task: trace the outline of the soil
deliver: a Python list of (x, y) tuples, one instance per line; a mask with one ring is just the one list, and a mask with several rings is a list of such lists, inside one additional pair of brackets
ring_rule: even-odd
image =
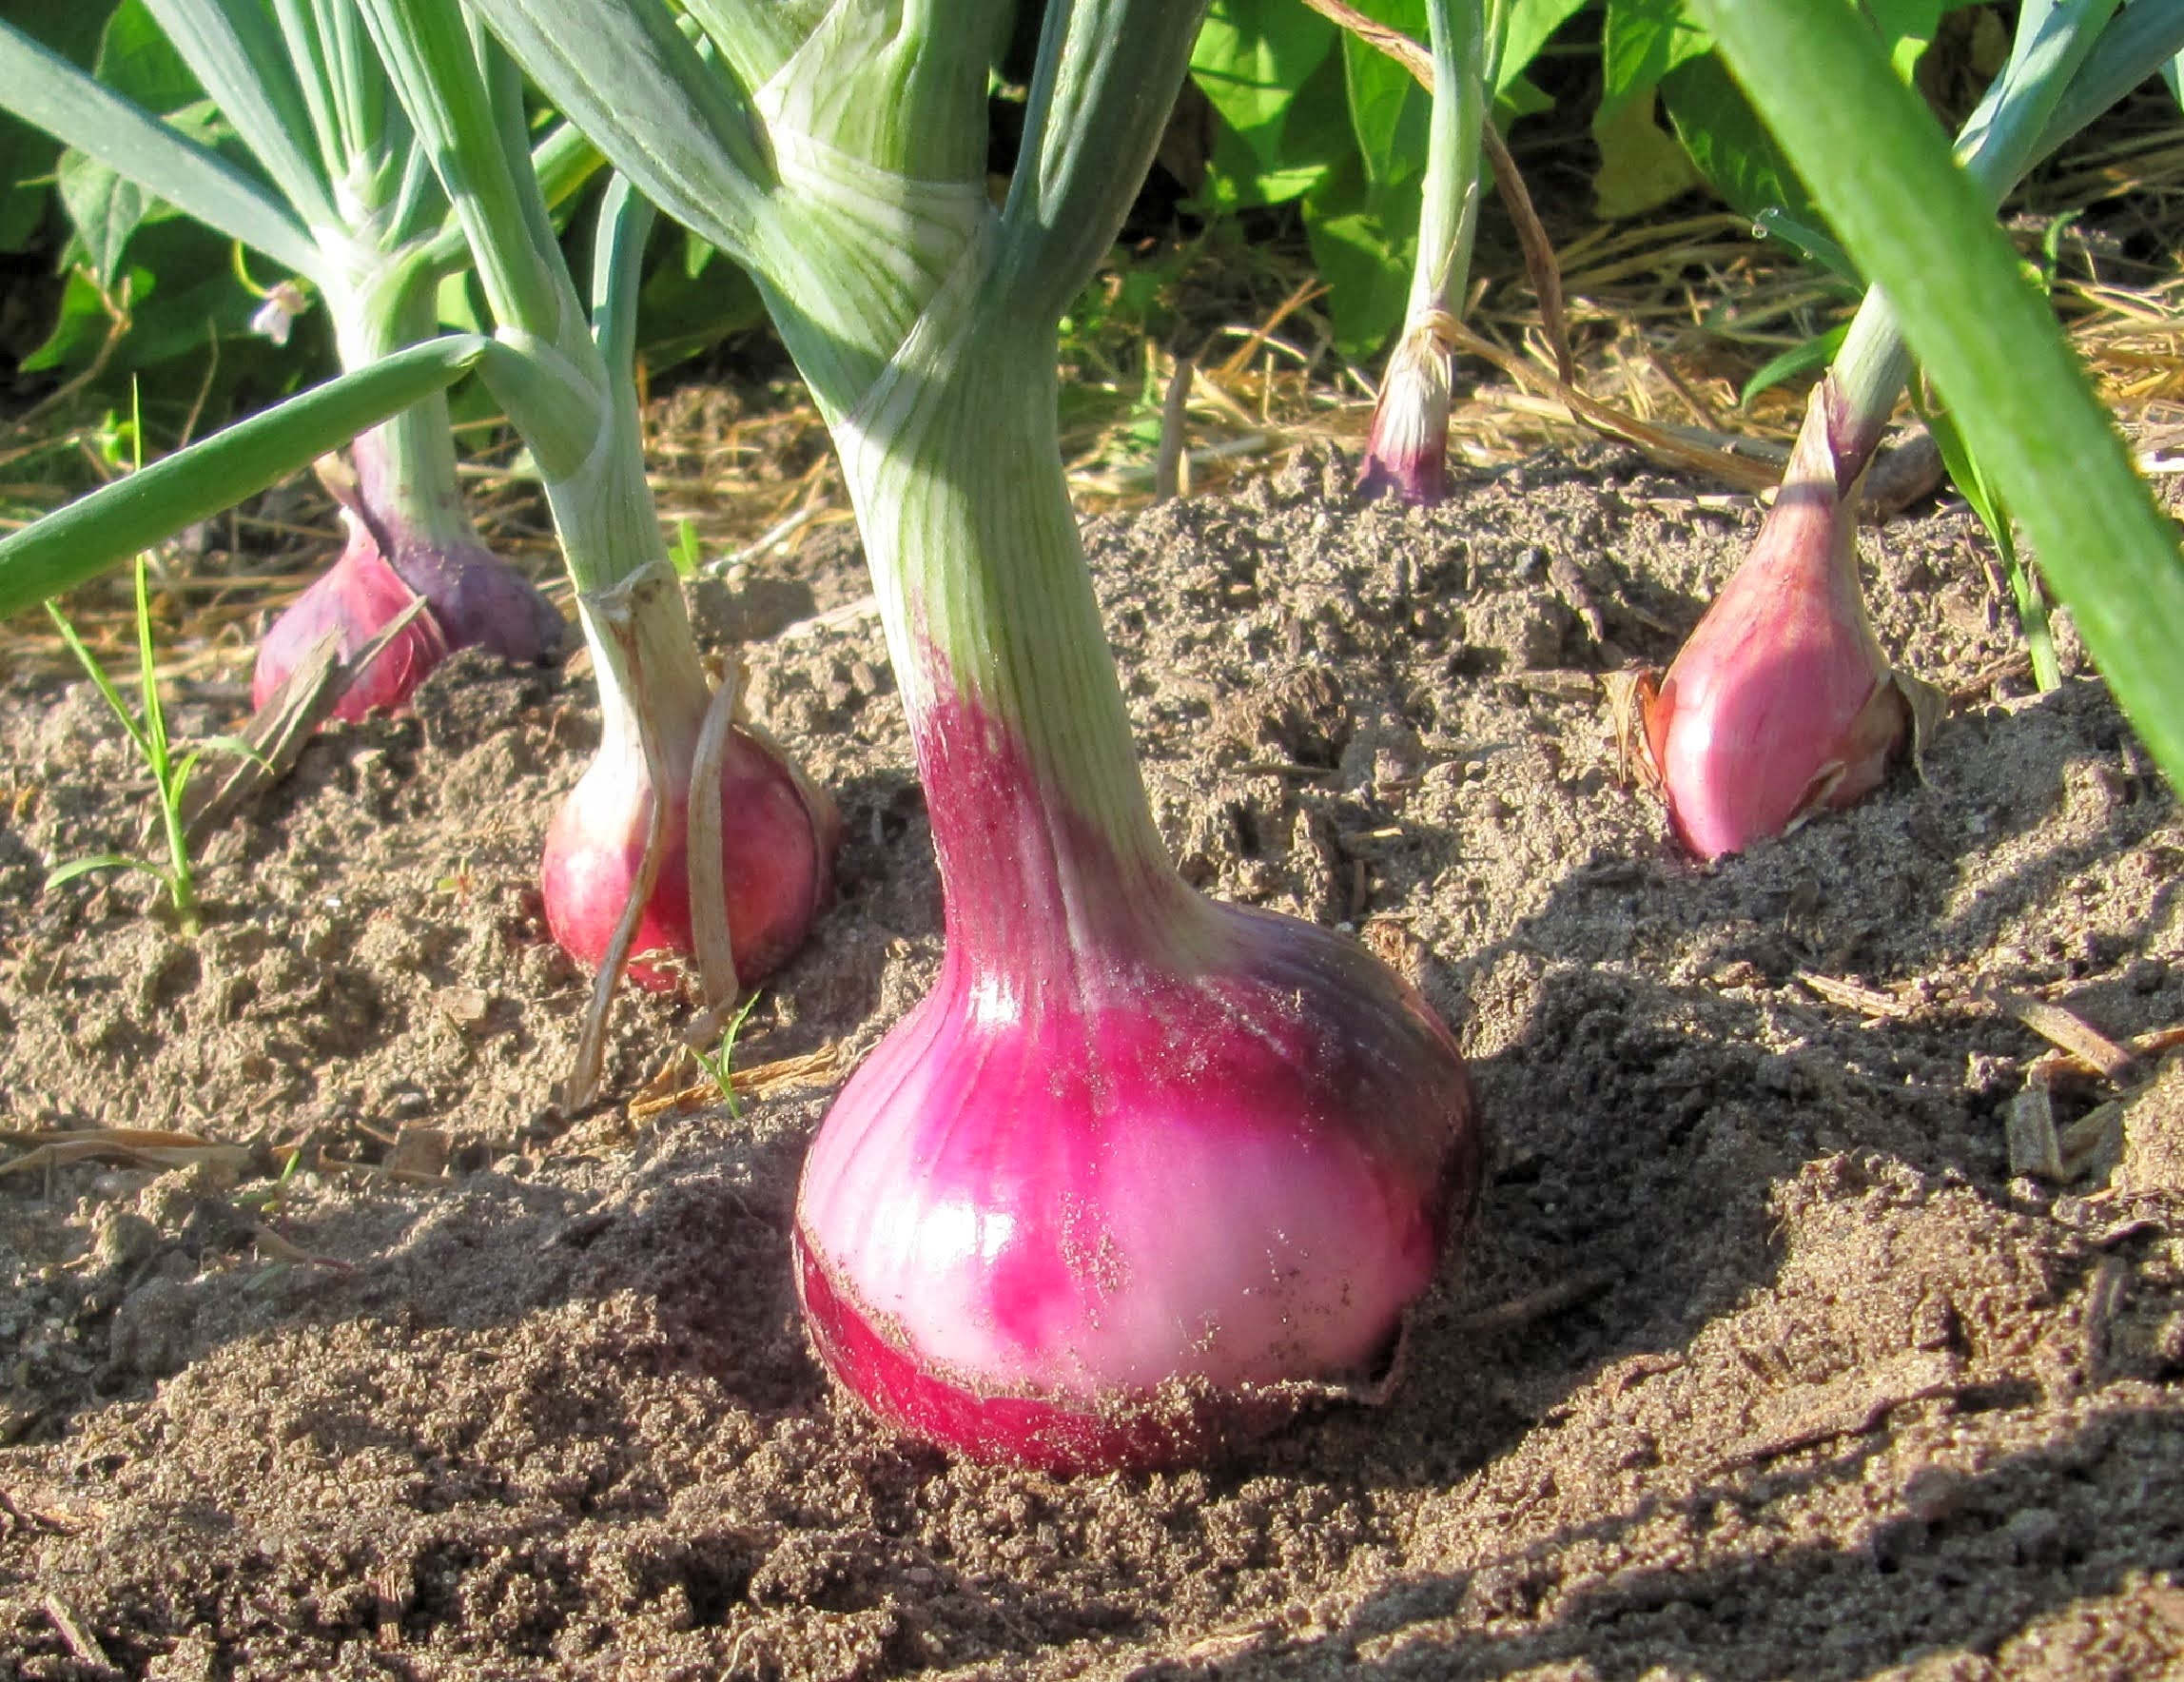
[[(1478, 1232), (1421, 1306), (1392, 1400), (1322, 1412), (1207, 1469), (1065, 1480), (958, 1463), (889, 1436), (831, 1390), (805, 1346), (789, 1276), (788, 1230), (800, 1155), (835, 1079), (922, 993), (940, 958), (939, 886), (887, 660), (853, 549), (818, 543), (700, 592), (704, 623), (745, 636), (755, 712), (838, 794), (848, 825), (838, 904), (746, 1024), (735, 1060), (774, 1079), (731, 1112), (688, 1066), (656, 1075), (688, 1002), (625, 1000), (608, 1059), (614, 1102), (572, 1117), (556, 1108), (587, 984), (545, 939), (532, 879), (542, 831), (597, 733), (584, 676), (453, 661), (407, 715), (326, 733), (287, 781), (204, 848), (205, 932), (178, 935), (137, 876), (41, 887), (50, 862), (140, 844), (148, 797), (96, 694), (16, 675), (0, 696), (0, 1084), (14, 1147), (0, 1203), (0, 1674), (24, 1677), (1321, 1677), (2184, 1676), (2184, 1065), (2153, 1050), (2103, 1072), (2055, 1052), (2027, 1020), (2124, 1041), (2184, 1022), (2184, 821), (2066, 631), (2071, 681), (2032, 694), (1991, 554), (1960, 516), (1900, 521), (1867, 542), (1882, 643), (1957, 701), (1923, 759), (1860, 807), (1709, 869), (1676, 856), (1656, 805), (1624, 781), (1596, 675), (1669, 655), (1754, 530), (1753, 512), (1600, 451), (1475, 478), (1433, 514), (1350, 506), (1344, 464), (1304, 460), (1242, 494), (1092, 522), (1087, 537), (1160, 820), (1189, 877), (1215, 893), (1351, 928), (1415, 979), (1464, 1037), (1496, 1141)], [(232, 728), (237, 690), (182, 689), (185, 733)]]

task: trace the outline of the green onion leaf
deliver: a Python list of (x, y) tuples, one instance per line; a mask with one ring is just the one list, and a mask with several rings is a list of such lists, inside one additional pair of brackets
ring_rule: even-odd
[(0, 107), (96, 160), (193, 217), (322, 285), (326, 264), (312, 236), (287, 206), (242, 170), (0, 20)]
[(448, 335), (410, 347), (281, 403), (71, 503), (0, 541), (0, 617), (72, 588), (190, 524), (232, 506), (462, 377), (490, 348), (490, 342), (475, 335)]

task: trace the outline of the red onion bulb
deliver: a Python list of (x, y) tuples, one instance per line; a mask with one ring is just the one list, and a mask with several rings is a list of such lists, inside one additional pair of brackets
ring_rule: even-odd
[[(1068, 1471), (1176, 1461), (1281, 1420), (1314, 1398), (1356, 1391), (1386, 1370), (1410, 1305), (1432, 1280), (1447, 1231), (1468, 1212), (1480, 1172), (1480, 1142), (1466, 1068), (1453, 1040), (1418, 995), (1348, 939), (1284, 917), (1204, 902), (1157, 859), (1124, 860), (1054, 803), (1004, 750), (975, 782), (986, 821), (965, 830), (945, 806), (972, 792), (927, 775), (948, 880), (980, 886), (948, 901), (948, 951), (935, 990), (884, 1040), (836, 1100), (808, 1153), (793, 1234), (800, 1288), (814, 1344), (835, 1376), (873, 1411), (906, 1432), (970, 1456)], [(990, 753), (1001, 727), (954, 718)]]
[[(736, 974), (746, 988), (769, 976), (800, 946), (830, 888), (831, 826), (816, 819), (803, 784), (777, 750), (738, 729), (731, 733), (721, 766), (722, 867)], [(640, 867), (650, 823), (652, 791), (642, 752), (612, 735), (559, 808), (548, 831), (540, 882), (551, 933), (558, 945), (588, 968), (596, 968), (604, 958)], [(656, 990), (674, 986), (674, 976), (656, 960), (688, 958), (694, 949), (688, 844), (691, 758), (687, 744), (672, 765), (667, 840), (653, 891), (640, 914), (627, 973), (634, 982)]]
[(1700, 857), (1716, 858), (1789, 831), (1818, 810), (1845, 808), (1880, 785), (1911, 738), (1914, 686), (1891, 671), (1865, 615), (1855, 557), (1853, 493), (1839, 487), (1826, 437), (1826, 403), (1814, 401), (1783, 485), (1749, 554), (1703, 616), (1653, 694), (1642, 687), (1645, 767), (1659, 788), (1676, 836)]
[(697, 956), (691, 846), (693, 784), (710, 718), (722, 744), (711, 772), (718, 791), (720, 884), (735, 980), (748, 988), (772, 972), (800, 946), (829, 893), (840, 823), (833, 804), (763, 732), (731, 721), (734, 695), (715, 696), (699, 666), (678, 583), (663, 562), (634, 574), (601, 596), (582, 598), (600, 687), (603, 731), (599, 749), (549, 826), (541, 871), (542, 895), (552, 937), (574, 957), (595, 970), (603, 963), (634, 890), (639, 889), (654, 798), (654, 759), (667, 797), (661, 854), (628, 949), (630, 978), (655, 990), (671, 988), (676, 978), (661, 962)]

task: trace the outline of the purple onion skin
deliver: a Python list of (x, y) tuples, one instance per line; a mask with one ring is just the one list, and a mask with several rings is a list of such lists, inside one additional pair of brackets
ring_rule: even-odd
[[(416, 599), (416, 594), (387, 561), (366, 531), (351, 517), (346, 516), (351, 535), (341, 556), (276, 619), (260, 643), (253, 677), (253, 708), (263, 707), (328, 631), (336, 633), (340, 658), (349, 661)], [(348, 686), (331, 711), (334, 717), (357, 722), (375, 711), (394, 711), (405, 704), (419, 683), (445, 657), (451, 647), (440, 622), (428, 604)]]
[(345, 500), (342, 516), (349, 534), (341, 557), (276, 619), (261, 642), (253, 675), (253, 706), (263, 706), (329, 628), (339, 633), (341, 658), (353, 658), (417, 596), (428, 604), (411, 627), (345, 691), (331, 715), (355, 722), (373, 711), (399, 711), (432, 669), (453, 650), (478, 645), (517, 663), (540, 663), (558, 652), (564, 628), (560, 614), (537, 589), (476, 542), (439, 544), (403, 534), (398, 524)]
[(1407, 329), (1391, 359), (1375, 411), (1359, 478), (1358, 494), (1370, 501), (1392, 493), (1412, 506), (1438, 506), (1448, 496), (1447, 448), (1451, 408), (1451, 356), (1429, 329)]
[(1440, 505), (1448, 496), (1445, 436), (1437, 444), (1421, 449), (1396, 449), (1376, 439), (1370, 440), (1359, 477), (1358, 495), (1370, 501), (1393, 494), (1408, 505), (1429, 507)]
[(837, 1098), (807, 1157), (794, 1232), (800, 1290), (815, 1346), (834, 1376), (879, 1416), (910, 1435), (969, 1456), (1075, 1473), (1193, 1460), (1382, 1370), (1452, 1229), (1469, 1217), (1483, 1156), (1470, 1083), (1456, 1044), (1421, 998), (1351, 941), (1293, 919), (1205, 902), (1158, 860), (1130, 861), (1040, 781), (1006, 727), (968, 703), (952, 700), (920, 721), (929, 805), (948, 896), (947, 952), (936, 988), (883, 1042)]
[(561, 614), (538, 589), (481, 545), (442, 547), (418, 542), (398, 542), (389, 559), (392, 567), (414, 591), (424, 597), (446, 632), (451, 650), (477, 646), (517, 664), (538, 664), (550, 659), (560, 650), (566, 625)]

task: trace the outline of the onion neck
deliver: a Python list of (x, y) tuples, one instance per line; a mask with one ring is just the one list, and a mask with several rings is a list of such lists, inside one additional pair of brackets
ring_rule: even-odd
[(944, 889), (950, 963), (967, 964), (986, 999), (1094, 995), (1103, 979), (1184, 964), (1213, 938), (1204, 904), (1174, 872), (1154, 825), (1137, 766), (1130, 727), (1069, 501), (1057, 438), (1056, 348), (1050, 332), (978, 331), (959, 353), (920, 360), (912, 343), (867, 402), (836, 427), (925, 787)]
[(1836, 441), (1843, 402), (1832, 373), (1815, 389), (1774, 503), (1767, 514), (1748, 562), (1774, 574), (1782, 585), (1793, 585), (1826, 605), (1827, 621), (1851, 632), (1878, 672), (1887, 670), (1865, 610), (1856, 559), (1854, 504), (1860, 469), (1843, 480), (1844, 459)]
[(595, 666), (601, 712), (601, 758), (614, 757), (651, 784), (644, 736), (648, 721), (672, 792), (686, 784), (712, 692), (698, 658), (678, 580), (664, 561), (658, 568), (635, 572), (606, 590), (579, 597), (579, 619)]
[[(443, 395), (436, 392), (356, 439), (352, 447), (361, 514), (391, 559), (397, 548), (414, 544), (451, 555), (483, 548), (459, 489), (450, 414)], [(404, 347), (432, 337), (436, 327), (432, 276), (419, 265), (406, 263), (373, 271), (349, 286), (329, 290), (328, 306), (335, 327), (339, 359), (345, 372), (363, 368)]]
[(645, 470), (634, 381), (614, 383), (614, 399), (596, 413), (597, 433), (589, 450), (559, 477), (543, 477), (543, 487), (570, 577), (575, 585), (579, 621), (596, 671), (602, 715), (602, 753), (626, 755), (633, 766), (644, 764), (640, 719), (648, 715), (671, 777), (685, 779), (711, 694)]

